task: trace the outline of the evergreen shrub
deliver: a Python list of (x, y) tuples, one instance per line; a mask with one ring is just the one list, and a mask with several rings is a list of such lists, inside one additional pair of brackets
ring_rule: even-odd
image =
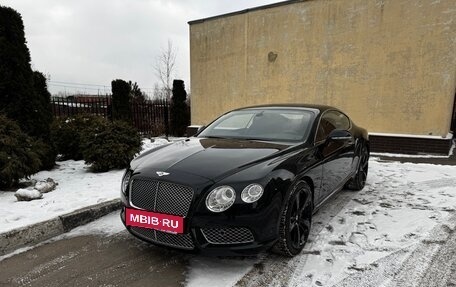
[(83, 158), (87, 164), (91, 164), (91, 169), (95, 172), (104, 172), (113, 169), (117, 169), (126, 168), (135, 155), (141, 151), (141, 139), (139, 134), (135, 128), (129, 124), (123, 121), (117, 121), (111, 122), (105, 120), (96, 125), (92, 125), (82, 131), (81, 136), (81, 147)]
[(105, 119), (99, 116), (87, 114), (80, 114), (64, 118), (59, 118), (55, 119), (51, 126), (51, 138), (54, 146), (55, 146), (57, 153), (61, 155), (60, 159), (65, 160), (71, 159), (75, 160), (79, 160), (83, 159), (81, 147), (81, 133), (85, 130), (97, 125), (105, 123)]
[(41, 150), (38, 143), (33, 138), (22, 132), (18, 124), (5, 116), (0, 114), (0, 186), (5, 187), (9, 187), (17, 185), (20, 179), (27, 177), (39, 171), (41, 164), (40, 157), (45, 151)]

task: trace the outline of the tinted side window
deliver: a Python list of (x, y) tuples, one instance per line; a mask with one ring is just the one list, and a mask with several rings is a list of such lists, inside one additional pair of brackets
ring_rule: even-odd
[(335, 126), (329, 119), (324, 116), (323, 116), (320, 121), (320, 123), (317, 131), (316, 142), (318, 142), (326, 139), (331, 131), (337, 128)]
[(326, 119), (337, 129), (344, 130), (348, 130), (350, 127), (350, 121), (347, 116), (337, 111), (328, 111), (322, 116)]
[(317, 131), (316, 142), (318, 142), (326, 139), (330, 132), (335, 129), (348, 130), (350, 127), (350, 121), (347, 116), (337, 111), (327, 111), (322, 117)]

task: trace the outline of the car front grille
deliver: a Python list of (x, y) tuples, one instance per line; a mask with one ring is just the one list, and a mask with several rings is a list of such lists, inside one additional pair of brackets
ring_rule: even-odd
[(252, 232), (248, 228), (238, 227), (228, 227), (226, 228), (202, 228), (201, 231), (203, 235), (208, 242), (212, 244), (236, 244), (249, 243), (255, 241)]
[(142, 209), (157, 212), (182, 216), (187, 216), (194, 194), (193, 189), (189, 187), (177, 184), (147, 179), (133, 179), (131, 184), (130, 199), (132, 206)]
[(195, 247), (192, 239), (190, 234), (172, 234), (156, 230), (138, 227), (131, 227), (131, 231), (136, 234), (141, 236), (155, 243), (156, 243), (176, 248), (191, 250)]

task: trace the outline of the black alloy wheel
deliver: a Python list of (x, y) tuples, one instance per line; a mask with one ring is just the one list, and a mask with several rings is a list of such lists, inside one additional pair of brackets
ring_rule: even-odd
[(360, 159), (358, 167), (357, 172), (353, 178), (349, 180), (349, 181), (346, 186), (348, 188), (352, 190), (358, 191), (363, 189), (365, 185), (367, 177), (368, 172), (369, 152), (368, 148), (364, 143), (359, 154)]
[(273, 251), (279, 254), (287, 256), (294, 256), (300, 253), (304, 246), (308, 238), (310, 232), (311, 224), (312, 210), (313, 206), (312, 201), (312, 194), (309, 185), (305, 182), (300, 182), (295, 185), (290, 193), (289, 197), (280, 219), (279, 234), (279, 240), (274, 246)]

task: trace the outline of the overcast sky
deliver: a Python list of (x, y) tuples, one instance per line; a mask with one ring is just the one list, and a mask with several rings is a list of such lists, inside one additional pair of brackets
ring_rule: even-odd
[[(279, 1), (257, 0), (246, 1), (240, 0), (186, 0), (79, 0), (75, 1), (65, 0), (0, 0), (0, 5), (12, 7), (22, 15), (28, 47), (31, 53), (33, 69), (49, 75), (51, 80), (49, 88), (54, 93), (60, 90), (75, 91), (69, 86), (79, 86), (71, 83), (102, 85), (110, 86), (111, 80), (118, 78), (136, 81), (143, 90), (149, 91), (158, 81), (153, 68), (157, 56), (170, 39), (177, 50), (177, 69), (176, 78), (184, 79), (186, 86), (190, 86), (189, 35), (188, 21), (217, 15), (271, 3)], [(98, 86), (85, 86), (87, 92), (97, 92)]]

